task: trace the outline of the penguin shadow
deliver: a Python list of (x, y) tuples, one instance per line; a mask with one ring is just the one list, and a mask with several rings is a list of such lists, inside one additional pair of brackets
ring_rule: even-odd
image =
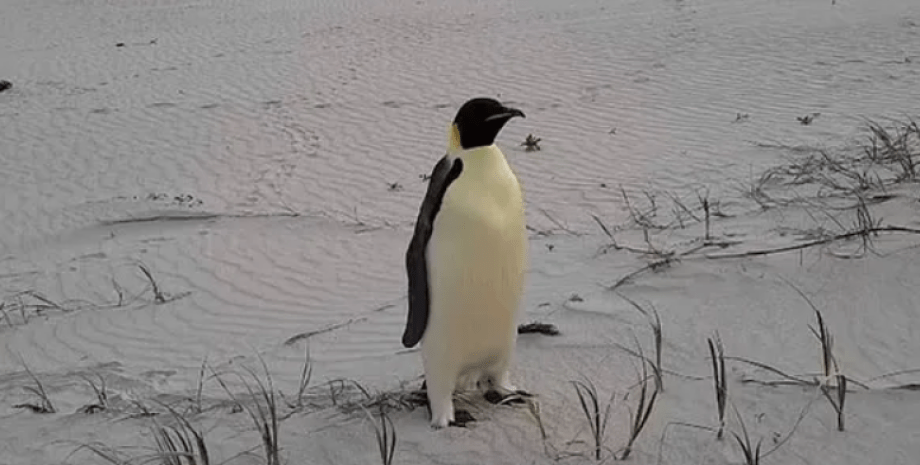
[[(527, 403), (526, 399), (534, 397), (534, 395), (523, 390), (517, 390), (513, 392), (503, 393), (499, 392), (494, 386), (491, 380), (487, 380), (488, 385), (484, 391), (483, 390), (482, 382), (476, 384), (480, 391), (483, 392), (483, 397), (487, 402), (493, 405), (522, 405)], [(431, 407), (427, 395), (427, 382), (423, 381), (421, 387), (417, 390), (411, 392), (408, 399), (410, 403), (420, 406), (425, 406), (430, 419), (431, 415)], [(468, 424), (478, 421), (468, 410), (457, 408), (454, 413), (455, 419), (448, 426), (466, 428)]]

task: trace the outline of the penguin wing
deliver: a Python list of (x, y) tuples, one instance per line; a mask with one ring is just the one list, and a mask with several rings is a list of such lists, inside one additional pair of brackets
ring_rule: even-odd
[(428, 188), (419, 212), (413, 236), (406, 253), (406, 266), (408, 278), (408, 318), (402, 340), (403, 345), (408, 348), (412, 347), (420, 341), (427, 326), (430, 307), (430, 293), (428, 277), (427, 247), (432, 235), (435, 218), (441, 206), (447, 188), (462, 173), (463, 163), (459, 158), (452, 159), (445, 154), (435, 166), (430, 176)]

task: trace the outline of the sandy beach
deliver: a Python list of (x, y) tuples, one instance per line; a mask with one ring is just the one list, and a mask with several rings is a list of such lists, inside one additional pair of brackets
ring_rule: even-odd
[[(201, 432), (212, 464), (272, 464), (252, 417), (274, 400), (279, 422), (272, 434), (281, 464), (380, 464), (375, 428), (381, 407), (397, 433), (392, 464), (514, 464), (630, 462), (641, 464), (745, 464), (744, 441), (760, 445), (761, 464), (914, 464), (920, 456), (920, 166), (920, 3), (911, 0), (705, 1), (281, 1), (97, 1), (7, 0), (0, 15), (0, 79), (12, 83), (0, 100), (0, 464), (168, 463), (156, 434)], [(511, 375), (516, 385), (536, 395), (527, 405), (490, 405), (477, 396), (461, 396), (478, 420), (468, 428), (433, 429), (412, 395), (423, 379), (419, 353), (400, 344), (407, 306), (404, 255), (430, 170), (445, 151), (447, 127), (461, 103), (474, 96), (495, 97), (528, 115), (508, 125), (497, 140), (525, 188), (531, 259), (520, 323), (549, 322), (560, 335), (521, 334)], [(593, 434), (573, 380), (595, 388), (602, 415), (612, 398), (606, 432)], [(643, 387), (653, 407), (630, 445)], [(724, 347), (724, 377), (714, 367), (708, 340)], [(716, 391), (723, 378), (727, 401), (721, 422)], [(537, 152), (521, 145), (528, 134), (541, 138)], [(823, 353), (819, 314), (831, 342)]]

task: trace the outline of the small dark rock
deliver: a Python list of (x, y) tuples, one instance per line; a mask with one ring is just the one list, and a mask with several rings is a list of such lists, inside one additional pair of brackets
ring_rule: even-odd
[(4, 80), (0, 80), (0, 92), (6, 91), (12, 87), (12, 83), (10, 81)]
[(124, 47), (125, 45), (125, 43), (121, 42), (117, 43), (116, 42), (116, 47)]

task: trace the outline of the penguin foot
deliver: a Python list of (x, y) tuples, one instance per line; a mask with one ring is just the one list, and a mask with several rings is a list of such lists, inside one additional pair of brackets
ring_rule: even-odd
[(405, 402), (414, 408), (417, 407), (424, 406), (430, 409), (429, 401), (427, 397), (427, 393), (424, 391), (412, 391), (404, 398)]
[(484, 393), (484, 397), (486, 401), (493, 404), (497, 404), (502, 401), (503, 396), (495, 390), (489, 390)]
[(496, 390), (487, 390), (484, 395), (485, 400), (493, 404), (500, 405), (525, 404), (526, 402), (525, 398), (533, 397), (533, 395), (521, 390), (516, 390), (508, 394), (503, 395)]
[(456, 427), (467, 427), (467, 423), (475, 422), (476, 420), (468, 411), (460, 409), (454, 412), (454, 421), (449, 422), (449, 426)]

